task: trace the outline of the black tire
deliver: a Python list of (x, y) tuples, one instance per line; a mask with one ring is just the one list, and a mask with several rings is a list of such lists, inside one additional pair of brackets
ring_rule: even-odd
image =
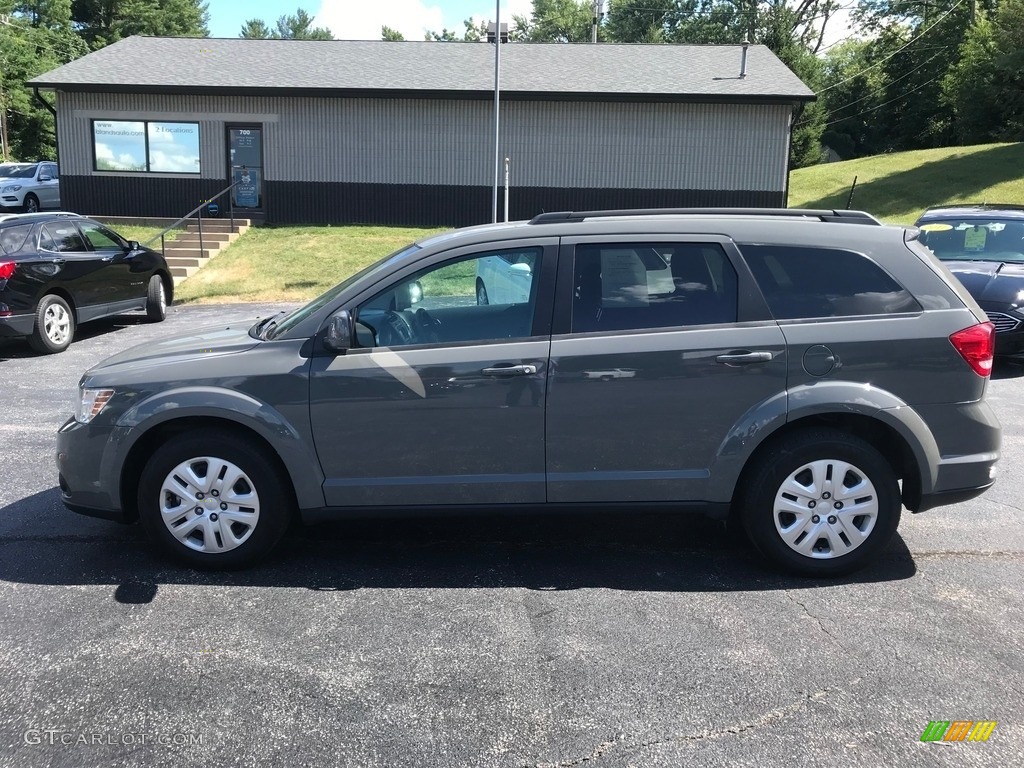
[[(238, 437), (211, 431), (197, 431), (171, 438), (155, 451), (141, 472), (137, 501), (140, 521), (152, 537), (171, 555), (191, 566), (210, 569), (231, 569), (252, 565), (268, 555), (284, 535), (293, 516), (294, 505), (288, 479), (281, 470), (261, 449)], [(183, 495), (189, 492), (174, 470), (187, 463), (207, 488), (203, 497)], [(243, 474), (230, 487), (221, 483), (229, 469), (218, 478), (208, 479), (204, 473), (215, 471), (208, 459), (229, 463)], [(165, 492), (165, 482), (181, 489), (183, 497)], [(235, 514), (226, 528), (220, 516), (226, 512)], [(240, 517), (251, 517), (254, 509), (257, 516), (252, 524), (238, 522)], [(181, 539), (172, 532), (170, 527), (178, 527), (182, 532)], [(243, 503), (229, 501), (241, 498)]]
[(478, 277), (476, 281), (476, 290), (477, 306), (489, 305), (489, 297), (485, 286), (482, 280)]
[(34, 328), (28, 339), (30, 345), (35, 351), (46, 354), (63, 352), (72, 342), (75, 331), (75, 319), (68, 303), (59, 296), (48, 294), (41, 299), (37, 307)]
[(153, 275), (150, 279), (148, 286), (146, 308), (147, 319), (151, 322), (160, 322), (164, 320), (166, 316), (167, 303), (166, 298), (167, 295), (165, 283), (160, 275)]
[[(890, 540), (900, 521), (902, 502), (896, 473), (879, 451), (865, 441), (838, 430), (819, 428), (794, 433), (775, 442), (760, 454), (741, 493), (739, 514), (746, 534), (758, 551), (770, 561), (788, 571), (810, 576), (831, 577), (853, 572), (874, 559)], [(816, 462), (822, 478), (829, 478), (840, 461), (851, 466), (838, 481), (846, 489), (833, 494), (828, 488), (836, 489), (836, 477), (827, 480), (806, 495), (789, 494), (783, 498), (783, 483), (790, 482), (803, 487), (812, 476), (811, 464)], [(869, 506), (878, 503), (872, 524), (870, 515), (852, 515), (855, 503)], [(794, 545), (812, 549), (813, 555), (800, 553), (784, 540), (782, 530), (793, 530)], [(861, 483), (857, 480), (870, 483), (855, 500), (847, 497), (847, 492)], [(805, 522), (783, 507), (792, 498), (794, 507), (803, 510)], [(836, 494), (847, 500), (835, 499)]]
[(41, 210), (38, 198), (33, 194), (30, 193), (26, 195), (22, 208), (24, 213), (36, 213)]

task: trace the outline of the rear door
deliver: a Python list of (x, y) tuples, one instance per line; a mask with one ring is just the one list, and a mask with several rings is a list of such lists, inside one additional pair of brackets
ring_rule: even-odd
[(80, 322), (89, 318), (91, 308), (106, 301), (107, 291), (104, 272), (106, 263), (101, 255), (91, 249), (72, 219), (68, 218), (48, 222), (40, 226), (40, 258), (53, 264), (54, 283), (64, 286), (71, 295), (78, 311), (77, 315)]
[(720, 451), (730, 451), (729, 440), (743, 440), (734, 430), (746, 414), (774, 397), (785, 412), (786, 349), (782, 333), (767, 311), (730, 239), (705, 235), (697, 237), (565, 237), (561, 251), (548, 391), (547, 448), (548, 500), (554, 502), (704, 501), (708, 499), (710, 471)]

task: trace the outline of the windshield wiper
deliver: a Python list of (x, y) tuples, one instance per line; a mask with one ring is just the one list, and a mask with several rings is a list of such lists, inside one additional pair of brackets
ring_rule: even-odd
[(278, 322), (273, 319), (277, 317), (283, 312), (279, 312), (262, 320), (258, 321), (252, 329), (253, 334), (258, 338), (266, 340), (269, 334), (276, 326)]

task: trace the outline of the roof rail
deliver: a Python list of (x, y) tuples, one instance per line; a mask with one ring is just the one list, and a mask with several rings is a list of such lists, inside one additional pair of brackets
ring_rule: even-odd
[(575, 212), (571, 211), (541, 213), (530, 220), (528, 224), (539, 224), (561, 222), (575, 222), (593, 218), (671, 215), (744, 216), (768, 216), (814, 218), (824, 222), (834, 222), (863, 224), (880, 226), (881, 222), (866, 212), (853, 210), (826, 210), (791, 208), (657, 208), (653, 209), (631, 209)]
[(1024, 210), (1024, 205), (1018, 204), (1013, 204), (991, 203), (983, 202), (979, 203), (975, 202), (967, 202), (965, 203), (953, 203), (928, 207), (925, 211), (940, 210), (958, 208), (972, 208), (995, 209), (1018, 210)]
[(19, 220), (52, 217), (72, 217), (79, 218), (83, 216), (77, 213), (65, 211), (44, 211), (46, 212), (22, 213), (0, 214), (0, 221), (5, 221), (14, 219)]

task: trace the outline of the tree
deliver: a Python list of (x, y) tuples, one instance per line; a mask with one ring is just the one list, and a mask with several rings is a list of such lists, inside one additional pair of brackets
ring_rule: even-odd
[(295, 15), (283, 15), (278, 18), (274, 29), (270, 29), (266, 23), (258, 19), (250, 19), (245, 22), (240, 30), (239, 37), (245, 38), (266, 39), (323, 40), (334, 40), (333, 34), (327, 27), (314, 27), (314, 18), (302, 8), (297, 8)]
[(404, 41), (405, 39), (403, 34), (397, 30), (387, 26), (383, 25), (381, 29), (381, 39), (384, 41)]
[(201, 0), (73, 0), (71, 6), (74, 25), (79, 34), (92, 50), (96, 50), (125, 37), (133, 35), (182, 36), (206, 37), (209, 33), (207, 4)]
[(529, 18), (518, 16), (513, 18), (516, 40), (532, 42), (590, 42), (592, 33), (592, 4), (586, 0), (533, 0), (533, 10)]
[(452, 42), (478, 42), (482, 39), (486, 39), (488, 32), (488, 24), (484, 21), (475, 21), (471, 18), (464, 20), (464, 30), (461, 36), (454, 31), (445, 28), (439, 33), (432, 31), (426, 31), (425, 36), (425, 41)]
[(0, 15), (8, 19), (0, 28), (0, 109), (3, 113), (10, 156), (22, 160), (55, 159), (55, 129), (52, 114), (35, 100), (33, 92), (24, 85), (27, 80), (86, 54), (87, 48), (71, 27), (71, 0), (36, 0), (14, 4), (9, 0), (0, 0)]

